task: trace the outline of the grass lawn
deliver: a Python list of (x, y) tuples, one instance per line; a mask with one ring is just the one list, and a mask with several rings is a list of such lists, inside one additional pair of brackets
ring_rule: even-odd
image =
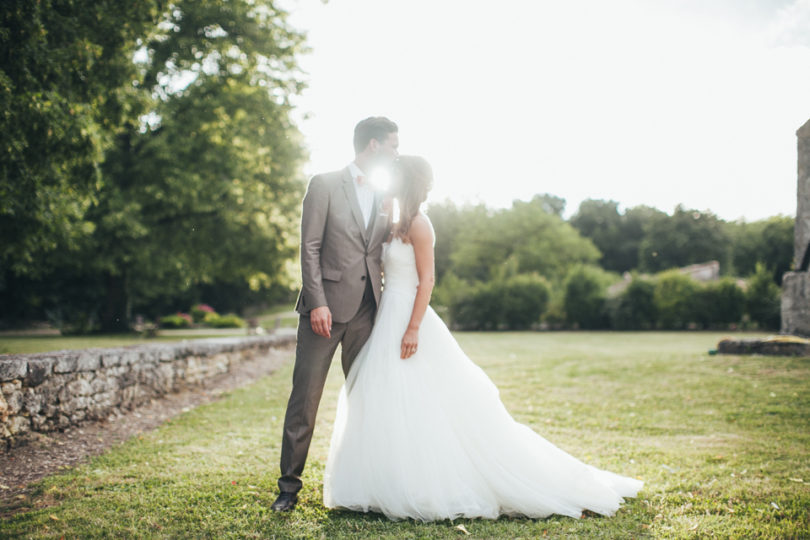
[(227, 332), (207, 331), (194, 331), (190, 330), (185, 333), (178, 331), (170, 331), (168, 335), (162, 335), (152, 338), (145, 338), (135, 334), (115, 334), (72, 336), (50, 335), (42, 335), (0, 336), (0, 354), (19, 354), (45, 352), (66, 349), (77, 349), (97, 347), (118, 347), (130, 345), (160, 342), (175, 342), (187, 339), (197, 339), (211, 337), (221, 337), (226, 334), (241, 336), (246, 335), (246, 329), (231, 329)]
[(343, 379), (336, 361), (324, 395), (299, 507), (290, 514), (277, 515), (268, 509), (275, 495), (282, 424), (292, 366), (168, 422), (159, 429), (121, 445), (85, 465), (43, 480), (29, 499), (15, 501), (12, 506), (27, 509), (0, 522), (0, 537), (54, 537), (367, 538), (460, 538), (468, 531), (470, 538), (601, 537), (729, 538), (752, 537), (777, 538), (810, 537), (810, 358), (711, 356), (706, 353), (724, 336), (716, 333), (582, 333), (458, 333), (460, 344), (500, 387), (503, 401), (514, 416), (572, 454), (599, 467), (645, 480), (645, 488), (613, 517), (476, 520), (431, 523), (391, 522), (381, 516), (326, 510), (321, 503), (321, 476), (327, 452), (336, 398)]

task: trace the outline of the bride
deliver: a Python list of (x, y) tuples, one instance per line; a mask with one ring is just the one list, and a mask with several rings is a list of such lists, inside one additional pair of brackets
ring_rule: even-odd
[(466, 356), (440, 318), (428, 305), (434, 282), (434, 234), (429, 218), (418, 210), (432, 184), (432, 169), (422, 157), (401, 156), (396, 164), (393, 191), (400, 208), (400, 219), (383, 251), (384, 289), (371, 335), (354, 362), (340, 394), (324, 482), (324, 502), (327, 507), (379, 512), (391, 519), (411, 518), (422, 521), (480, 517), (493, 519), (503, 514), (536, 518), (556, 514), (579, 518), (585, 510), (612, 516), (626, 497), (635, 497), (643, 482), (603, 471), (579, 461), (511, 417), (500, 400), (498, 390), (482, 370)]

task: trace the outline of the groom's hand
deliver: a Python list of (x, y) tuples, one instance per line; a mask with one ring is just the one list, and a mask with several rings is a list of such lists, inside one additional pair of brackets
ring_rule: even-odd
[(332, 317), (330, 309), (326, 306), (321, 306), (311, 310), (310, 315), (310, 322), (314, 333), (327, 338), (331, 338)]

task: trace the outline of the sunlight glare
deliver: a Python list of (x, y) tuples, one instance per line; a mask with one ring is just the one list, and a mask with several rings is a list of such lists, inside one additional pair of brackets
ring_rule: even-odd
[(369, 181), (372, 187), (376, 191), (387, 192), (391, 185), (391, 174), (386, 168), (376, 168), (371, 171), (369, 175)]

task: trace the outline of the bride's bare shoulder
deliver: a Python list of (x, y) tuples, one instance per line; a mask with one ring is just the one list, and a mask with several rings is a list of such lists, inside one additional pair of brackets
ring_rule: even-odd
[(431, 222), (427, 216), (420, 212), (412, 220), (408, 233), (410, 242), (415, 245), (426, 244), (433, 245), (435, 240), (435, 234)]

